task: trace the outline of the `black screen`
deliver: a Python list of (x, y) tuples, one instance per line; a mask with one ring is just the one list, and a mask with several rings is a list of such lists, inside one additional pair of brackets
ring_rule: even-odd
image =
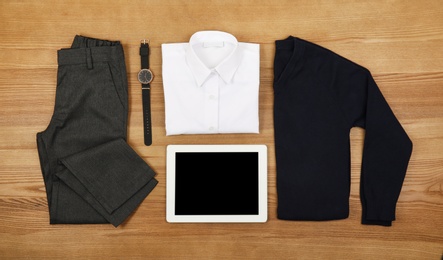
[(258, 152), (179, 152), (176, 155), (176, 170), (175, 215), (258, 215), (259, 209), (259, 192), (258, 188), (259, 178), (259, 161)]

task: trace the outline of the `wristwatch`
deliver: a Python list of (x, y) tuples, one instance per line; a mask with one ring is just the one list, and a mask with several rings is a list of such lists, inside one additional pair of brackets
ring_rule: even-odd
[(152, 81), (154, 76), (152, 72), (149, 68), (149, 40), (142, 40), (140, 47), (141, 65), (141, 69), (138, 74), (138, 79), (142, 86), (142, 99), (143, 109), (144, 131), (144, 142), (146, 146), (152, 145), (152, 134), (151, 119), (150, 96), (150, 84)]

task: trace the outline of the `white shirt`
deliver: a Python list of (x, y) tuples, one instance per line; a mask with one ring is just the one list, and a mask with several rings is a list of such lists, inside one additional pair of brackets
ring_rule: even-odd
[(259, 44), (238, 42), (234, 36), (225, 32), (215, 31), (201, 31), (193, 34), (188, 43), (172, 43), (162, 44), (162, 68), (165, 104), (166, 135), (193, 134), (240, 133), (259, 133), (259, 114), (258, 107), (259, 85)]

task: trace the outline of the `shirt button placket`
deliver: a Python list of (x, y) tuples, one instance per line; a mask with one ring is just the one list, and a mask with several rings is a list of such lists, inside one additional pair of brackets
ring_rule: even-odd
[(213, 71), (210, 78), (207, 83), (206, 88), (206, 97), (205, 104), (206, 102), (205, 110), (206, 108), (205, 115), (205, 119), (207, 130), (211, 133), (216, 133), (218, 129), (218, 119), (219, 121), (218, 114), (219, 114), (218, 109), (218, 75)]

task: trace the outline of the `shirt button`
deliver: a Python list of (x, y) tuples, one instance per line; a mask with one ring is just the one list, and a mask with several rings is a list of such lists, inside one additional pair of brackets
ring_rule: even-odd
[(209, 131), (213, 131), (215, 129), (212, 125), (210, 128), (209, 126)]
[(210, 94), (209, 99), (214, 100), (215, 99), (215, 95), (211, 95)]

